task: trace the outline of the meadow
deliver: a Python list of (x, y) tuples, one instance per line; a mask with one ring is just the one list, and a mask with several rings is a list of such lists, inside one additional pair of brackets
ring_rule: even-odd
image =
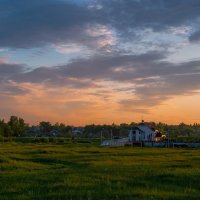
[(74, 200), (78, 199), (87, 200), (138, 199), (183, 200), (200, 200), (200, 148), (195, 148), (187, 149), (179, 148), (175, 149), (157, 148), (125, 147), (100, 147), (97, 143), (65, 143), (38, 143), (2, 142), (0, 145), (0, 200), (19, 200), (28, 199), (51, 200), (61, 200), (65, 199)]

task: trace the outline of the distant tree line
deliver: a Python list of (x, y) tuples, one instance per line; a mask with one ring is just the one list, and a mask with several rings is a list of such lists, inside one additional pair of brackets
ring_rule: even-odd
[[(39, 137), (48, 136), (53, 136), (54, 133), (56, 136), (69, 137), (73, 137), (73, 131), (75, 127), (61, 123), (57, 123), (53, 124), (47, 121), (42, 121), (37, 125), (33, 126), (29, 126), (22, 118), (15, 116), (11, 116), (8, 122), (0, 119), (0, 136), (8, 137), (31, 136), (41, 136)], [(114, 138), (127, 137), (129, 130), (133, 127), (138, 125), (138, 123), (133, 122), (129, 124), (126, 123), (122, 123), (118, 125), (114, 123), (110, 125), (98, 125), (92, 124), (82, 127), (83, 133), (75, 137), (97, 138), (101, 137), (106, 138)], [(179, 125), (169, 125), (161, 122), (157, 123), (153, 122), (144, 122), (151, 127), (163, 134), (167, 136), (169, 134), (171, 139), (196, 137), (200, 141), (200, 124), (197, 123), (191, 124), (180, 123)]]
[(32, 135), (39, 136), (48, 136), (48, 134), (52, 131), (57, 131), (60, 135), (65, 136), (70, 135), (71, 137), (72, 127), (73, 126), (67, 126), (61, 123), (58, 123), (52, 124), (49, 122), (45, 122), (43, 121), (38, 124), (39, 125), (34, 126), (30, 126), (26, 123), (25, 123), (24, 119), (21, 118), (16, 116), (11, 116), (8, 122), (4, 122), (6, 121), (2, 119), (2, 121), (0, 118), (0, 136), (7, 137), (32, 136)]
[[(160, 123), (150, 122), (146, 122), (144, 123), (156, 130), (163, 135), (169, 136), (172, 139), (191, 137), (194, 138), (194, 137), (198, 138), (199, 141), (200, 139), (200, 124), (196, 123), (192, 124), (189, 125), (184, 123), (180, 123), (179, 125), (167, 125), (169, 124), (158, 122)], [(113, 138), (123, 137), (128, 135), (128, 131), (133, 127), (138, 125), (138, 123), (133, 122), (129, 124), (123, 123), (118, 125), (114, 124), (110, 125), (86, 125), (84, 131), (85, 136), (94, 136), (95, 134), (99, 136), (103, 134), (103, 137), (107, 138), (111, 137), (111, 133)]]
[(48, 135), (52, 132), (58, 132), (56, 133), (60, 136), (67, 137), (71, 137), (72, 135), (72, 126), (66, 125), (62, 123), (58, 123), (58, 122), (54, 124), (52, 124), (49, 122), (41, 121), (43, 122), (40, 122), (38, 126), (39, 130), (39, 131), (42, 136), (45, 135), (51, 136), (52, 135)]

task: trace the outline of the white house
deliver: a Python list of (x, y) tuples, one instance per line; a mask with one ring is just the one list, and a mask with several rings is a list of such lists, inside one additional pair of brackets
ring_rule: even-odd
[(116, 139), (106, 140), (101, 143), (101, 146), (121, 146), (130, 145), (134, 143), (147, 142), (147, 143), (150, 142), (155, 141), (156, 136), (155, 131), (154, 129), (150, 127), (142, 121), (143, 122), (134, 127), (132, 127), (127, 138)]
[(132, 142), (139, 142), (154, 141), (156, 137), (155, 130), (150, 127), (147, 125), (142, 121), (142, 123), (141, 123), (137, 126), (133, 127), (129, 132), (129, 141)]

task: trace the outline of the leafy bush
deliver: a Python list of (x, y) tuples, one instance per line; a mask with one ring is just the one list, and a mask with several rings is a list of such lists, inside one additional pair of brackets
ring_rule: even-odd
[(43, 138), (36, 137), (34, 140), (35, 143), (48, 143), (49, 142), (49, 138), (47, 138), (41, 137)]
[(50, 137), (49, 140), (49, 142), (54, 143), (56, 143), (57, 139), (53, 137)]
[(41, 143), (48, 143), (49, 142), (49, 138), (43, 137), (41, 138), (40, 139)]
[[(11, 137), (2, 137), (0, 140), (0, 141), (5, 142), (12, 142), (13, 140), (13, 138)], [(1, 141), (1, 139), (2, 139), (2, 140)]]
[(59, 143), (65, 143), (65, 140), (62, 138), (60, 138), (56, 141)]
[(1, 134), (0, 136), (0, 142), (3, 142), (4, 140), (4, 138)]
[(77, 143), (92, 143), (90, 141), (86, 140), (76, 140)]

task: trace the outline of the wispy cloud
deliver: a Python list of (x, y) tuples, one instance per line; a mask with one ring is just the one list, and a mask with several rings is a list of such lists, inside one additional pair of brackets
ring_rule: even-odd
[[(82, 3), (75, 1), (51, 0), (18, 0), (8, 1), (2, 0), (0, 11), (0, 97), (4, 115), (6, 107), (9, 113), (26, 113), (26, 116), (43, 119), (47, 116), (52, 120), (65, 118), (66, 113), (72, 117), (67, 119), (72, 122), (76, 119), (81, 123), (86, 123), (80, 120), (87, 116), (88, 120), (113, 119), (119, 120), (118, 112), (127, 120), (128, 113), (133, 112), (150, 114), (152, 109), (165, 103), (176, 96), (193, 95), (200, 89), (200, 60), (185, 60), (183, 54), (176, 63), (172, 61), (174, 53), (186, 46), (188, 47), (200, 41), (200, 28), (199, 24), (200, 14), (199, 10), (200, 4), (198, 0), (149, 0), (134, 0), (126, 1), (106, 0), (86, 1)], [(32, 67), (33, 61), (23, 58), (27, 55), (15, 54), (20, 48), (28, 52), (37, 47), (41, 50), (39, 54), (33, 55), (32, 60), (44, 56), (44, 49), (49, 52), (48, 57), (42, 60), (56, 57), (57, 64), (39, 65)], [(28, 109), (31, 104), (35, 111)], [(10, 56), (12, 61), (6, 58)]]

